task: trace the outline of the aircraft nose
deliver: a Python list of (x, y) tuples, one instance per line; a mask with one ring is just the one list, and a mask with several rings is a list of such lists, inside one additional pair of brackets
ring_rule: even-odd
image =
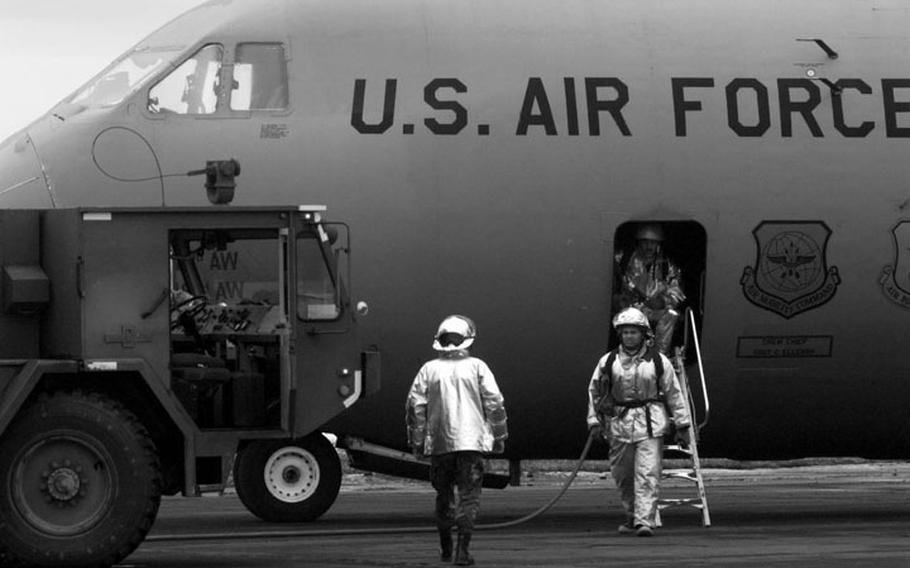
[(39, 155), (27, 131), (21, 131), (0, 144), (0, 208), (51, 208), (55, 207), (52, 191), (47, 182)]

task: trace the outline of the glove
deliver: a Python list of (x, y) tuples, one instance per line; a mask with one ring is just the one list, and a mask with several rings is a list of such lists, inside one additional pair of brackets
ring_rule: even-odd
[(411, 447), (412, 454), (419, 459), (423, 457), (424, 457), (423, 445), (415, 445)]
[(690, 426), (684, 426), (676, 428), (675, 436), (675, 440), (678, 445), (684, 447), (688, 447), (690, 443)]
[(593, 439), (594, 442), (601, 442), (608, 441), (605, 433), (605, 429), (602, 424), (597, 423), (589, 426), (589, 434)]
[(505, 449), (505, 440), (501, 439), (497, 440), (494, 440), (492, 450), (492, 454), (500, 454), (504, 453)]

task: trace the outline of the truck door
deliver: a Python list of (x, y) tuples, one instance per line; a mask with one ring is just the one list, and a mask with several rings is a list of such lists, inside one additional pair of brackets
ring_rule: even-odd
[(201, 428), (287, 428), (291, 369), (285, 365), (290, 347), (286, 286), (288, 270), (287, 261), (287, 228), (174, 229), (170, 234), (172, 266), (171, 335), (173, 389)]
[(346, 225), (319, 222), (317, 214), (303, 213), (300, 218), (294, 240), (294, 274), (291, 301), (296, 330), (295, 339), (296, 379), (293, 397), (296, 402), (293, 424), (294, 435), (305, 435), (320, 426), (352, 404), (360, 396), (362, 385), (360, 353), (354, 330), (350, 299), (350, 274), (349, 267), (350, 235)]

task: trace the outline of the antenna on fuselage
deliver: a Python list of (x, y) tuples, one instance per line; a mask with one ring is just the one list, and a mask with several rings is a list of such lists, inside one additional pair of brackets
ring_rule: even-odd
[(826, 54), (828, 58), (833, 60), (838, 58), (839, 54), (830, 47), (823, 39), (817, 38), (799, 38), (795, 41), (806, 42), (813, 42), (817, 44)]
[[(842, 88), (827, 78), (823, 77), (819, 77), (815, 66), (809, 66), (806, 70), (806, 76), (811, 80), (815, 80), (824, 84), (830, 89), (833, 96), (840, 96)], [(829, 59), (834, 60), (838, 59), (839, 54), (826, 43), (823, 39), (817, 38), (797, 38), (796, 41), (801, 42), (811, 42), (817, 44), (825, 53)]]

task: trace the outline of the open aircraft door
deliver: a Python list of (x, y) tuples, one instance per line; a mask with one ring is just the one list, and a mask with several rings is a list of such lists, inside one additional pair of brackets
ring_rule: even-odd
[[(695, 317), (697, 328), (701, 332), (705, 301), (705, 280), (707, 235), (702, 225), (695, 221), (669, 221), (642, 219), (622, 223), (617, 227), (614, 237), (611, 264), (611, 317), (630, 302), (641, 302), (650, 295), (648, 290), (638, 290), (631, 274), (636, 268), (630, 265), (638, 243), (637, 237), (643, 232), (660, 237), (659, 242), (654, 251), (654, 263), (647, 269), (661, 273), (660, 278), (667, 279), (667, 272), (673, 272), (684, 297), (675, 307), (679, 315), (672, 336), (671, 346), (675, 347), (682, 346), (685, 341), (685, 322), (683, 318), (686, 309), (691, 309)], [(614, 346), (619, 342), (611, 326), (609, 345)]]

